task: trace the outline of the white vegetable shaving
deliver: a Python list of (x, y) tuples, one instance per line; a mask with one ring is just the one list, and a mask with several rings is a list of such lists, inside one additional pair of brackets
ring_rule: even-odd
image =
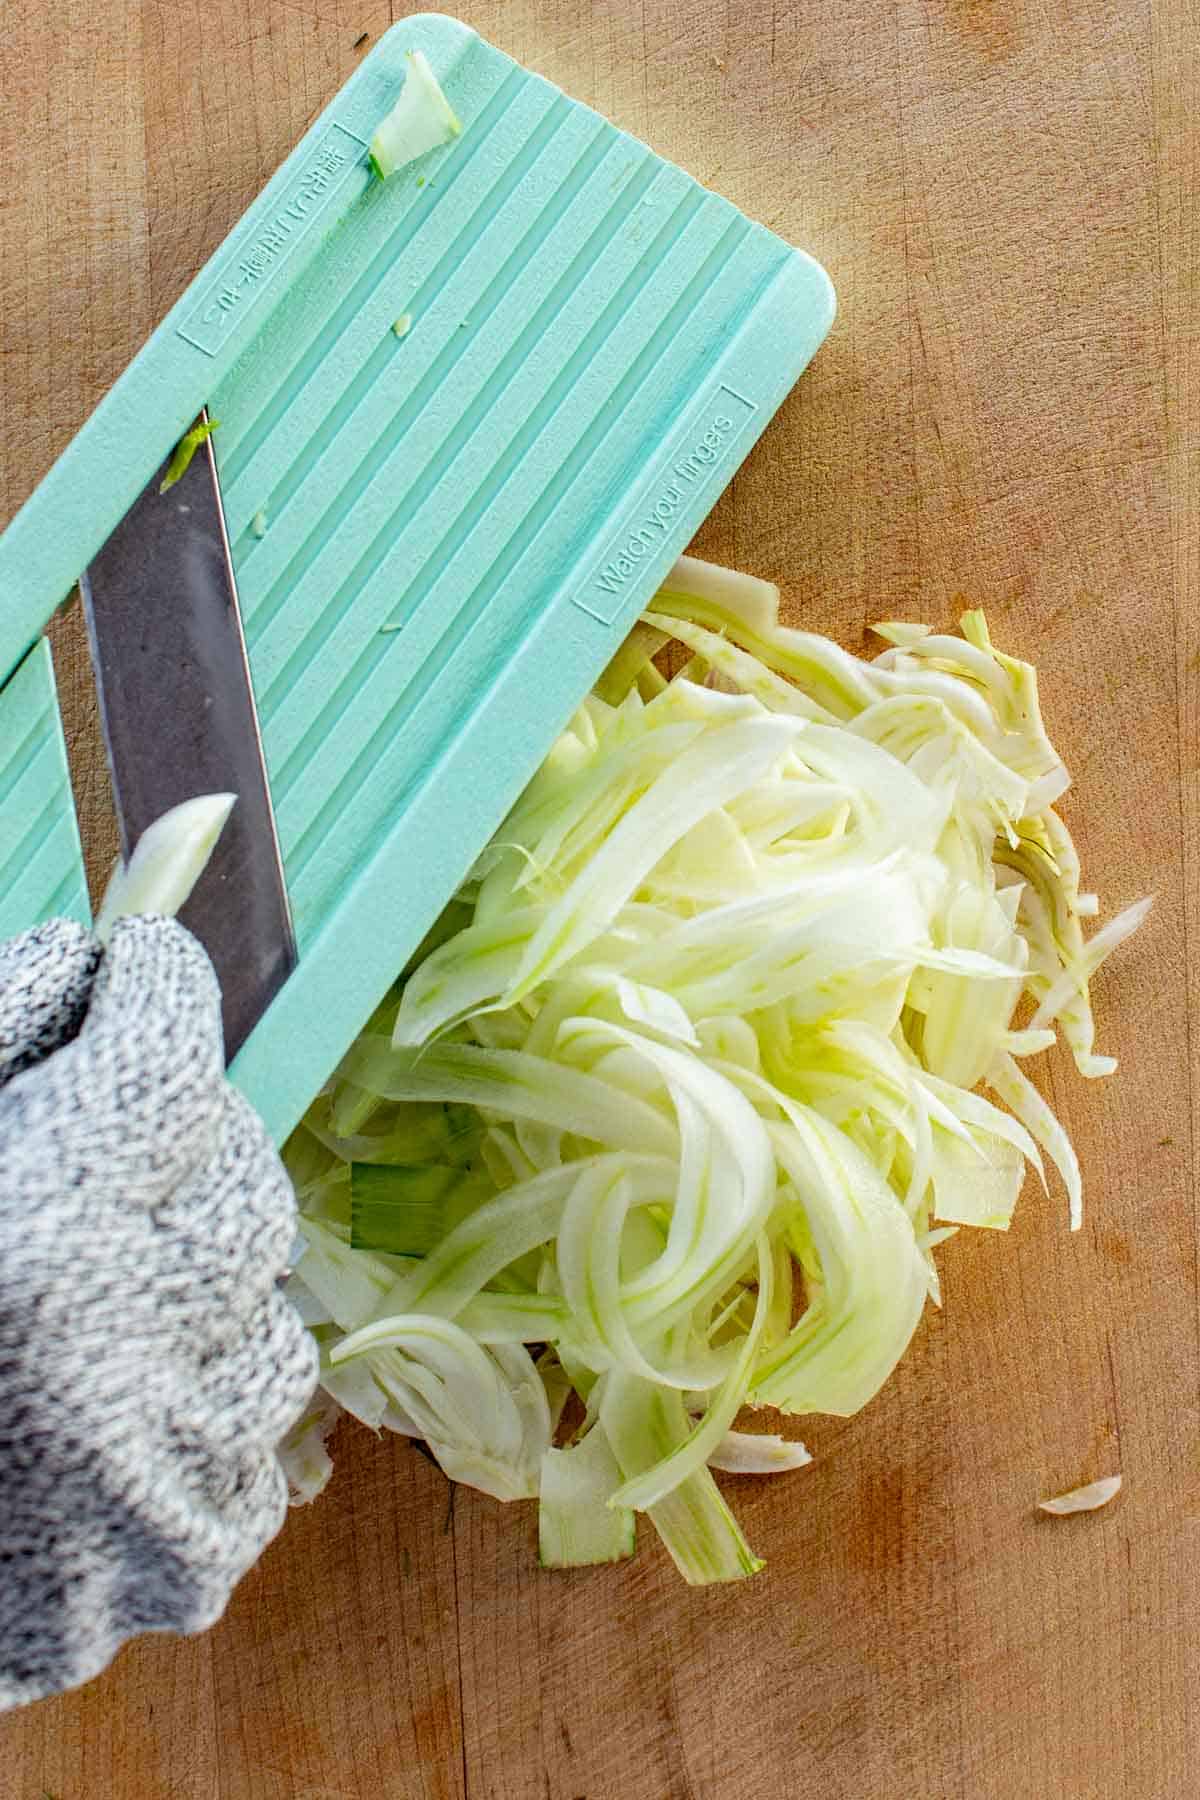
[(401, 93), (392, 110), (377, 128), (370, 142), (370, 158), (376, 173), (383, 179), (432, 150), (451, 141), (461, 133), (462, 126), (441, 88), (425, 55), (420, 50), (407, 53), (408, 72)]
[(1053, 1498), (1040, 1501), (1038, 1505), (1040, 1510), (1053, 1515), (1065, 1515), (1098, 1509), (1109, 1503), (1122, 1488), (1122, 1476), (1118, 1475), (1103, 1478)]
[(708, 1459), (710, 1468), (736, 1474), (761, 1474), (780, 1473), (806, 1466), (813, 1461), (812, 1455), (801, 1442), (785, 1440), (780, 1434), (735, 1432), (728, 1433), (718, 1448)]

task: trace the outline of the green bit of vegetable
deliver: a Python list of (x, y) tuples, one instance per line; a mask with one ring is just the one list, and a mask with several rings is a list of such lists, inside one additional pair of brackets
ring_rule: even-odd
[(184, 476), (197, 450), (218, 427), (220, 420), (205, 419), (198, 422), (188, 431), (175, 448), (160, 486), (159, 493), (165, 493)]
[[(776, 1432), (735, 1428), (746, 1404), (794, 1415), (856, 1413), (885, 1383), (940, 1289), (933, 1251), (960, 1227), (1007, 1229), (1029, 1166), (1044, 1183), (1043, 1153), (1064, 1180), (1074, 1229), (1082, 1216), (1081, 1173), (1067, 1134), (1020, 1065), (1062, 1037), (1086, 1077), (1116, 1066), (1095, 1051), (1089, 983), (1101, 961), (1141, 923), (1144, 901), (1084, 938), (1099, 902), (1080, 888), (1078, 856), (1054, 805), (1068, 779), (1041, 721), (1034, 670), (994, 649), (981, 614), (965, 614), (962, 638), (891, 620), (880, 657), (865, 663), (824, 638), (780, 626), (772, 586), (683, 558), (288, 1146), (308, 1248), (289, 1287), (321, 1344), (324, 1392), (361, 1421), (422, 1438), (447, 1474), (502, 1498), (539, 1497), (541, 1562), (556, 1568), (630, 1555), (636, 1513), (643, 1511), (688, 1582), (736, 1580), (760, 1568), (711, 1472), (772, 1474), (804, 1467), (809, 1452)], [(325, 1478), (323, 1437), (311, 1422), (293, 1450), (303, 1492)]]
[(371, 165), (382, 180), (431, 150), (449, 142), (462, 132), (462, 126), (446, 98), (424, 54), (419, 51), (407, 52), (408, 72), (401, 93), (393, 109), (375, 131), (369, 146)]
[(461, 1169), (448, 1164), (402, 1166), (356, 1163), (351, 1166), (351, 1246), (411, 1257), (426, 1258), (453, 1227), (463, 1221), (492, 1191), (486, 1176), (470, 1180)]

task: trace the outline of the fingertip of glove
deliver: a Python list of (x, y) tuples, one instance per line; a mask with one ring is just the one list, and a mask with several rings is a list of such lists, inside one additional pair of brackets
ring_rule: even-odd
[(142, 1158), (156, 1182), (178, 1177), (210, 1153), (217, 1125), (224, 1063), (219, 989), (210, 961), (198, 942), (173, 919), (141, 915), (118, 921), (96, 976), (87, 1013), (75, 1047), (73, 1077), (85, 1087), (96, 1142), (107, 1133), (121, 1148), (122, 1162), (132, 1167)]
[(124, 1024), (140, 1031), (157, 1029), (176, 1039), (182, 1036), (213, 1043), (220, 1054), (220, 991), (213, 966), (199, 941), (173, 918), (147, 915), (120, 919), (115, 926), (96, 980), (88, 1023), (110, 1024), (118, 1014)]
[(129, 915), (116, 921), (105, 954), (104, 964), (110, 984), (127, 979), (143, 980), (152, 966), (158, 973), (219, 1001), (219, 989), (213, 965), (199, 940), (175, 918), (159, 915)]

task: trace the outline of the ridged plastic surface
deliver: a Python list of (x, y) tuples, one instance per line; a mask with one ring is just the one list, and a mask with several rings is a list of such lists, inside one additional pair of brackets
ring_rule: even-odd
[(64, 916), (87, 922), (90, 915), (49, 644), (41, 639), (0, 691), (0, 941), (47, 917)]
[[(202, 403), (209, 406), (269, 774), (301, 963), (234, 1064), (234, 1075), (282, 1138), (416, 944), (821, 341), (834, 311), (829, 279), (814, 262), (454, 21), (430, 14), (394, 26), (319, 120), (153, 338), (0, 544), (0, 585), (19, 570), (19, 605), (0, 614), (0, 661), (22, 647)], [(424, 50), (465, 127), (459, 139), (381, 184), (366, 169), (365, 141), (397, 95), (412, 48)]]
[[(213, 395), (217, 453), (288, 883), (302, 954), (339, 902), (346, 876), (486, 686), (490, 658), (474, 654), (481, 631), (492, 649), (552, 605), (596, 529), (704, 382), (716, 354), (792, 251), (606, 122), (474, 39), (441, 77), (466, 131), (433, 174), (416, 167), (363, 198), (353, 229), (333, 234), (256, 346)], [(340, 294), (331, 313), (314, 307), (314, 294)]]

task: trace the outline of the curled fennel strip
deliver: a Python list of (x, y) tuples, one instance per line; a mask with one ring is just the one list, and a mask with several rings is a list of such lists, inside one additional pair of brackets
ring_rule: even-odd
[(338, 1411), (424, 1440), (447, 1474), (502, 1499), (538, 1497), (540, 1560), (557, 1567), (628, 1557), (643, 1514), (690, 1583), (737, 1579), (761, 1566), (713, 1477), (794, 1471), (812, 1459), (794, 1435), (737, 1425), (747, 1405), (785, 1415), (855, 1413), (883, 1386), (939, 1290), (933, 1250), (959, 1227), (1007, 1229), (1028, 1168), (1063, 1179), (1073, 1228), (1082, 1218), (1082, 1177), (1067, 1134), (1021, 1065), (1062, 1037), (1084, 1076), (1116, 1066), (1095, 1050), (1089, 984), (1102, 960), (1141, 922), (1143, 902), (1085, 936), (1098, 909), (1055, 803), (1068, 777), (1042, 723), (1033, 669), (993, 648), (981, 613), (964, 615), (961, 638), (897, 620), (879, 628), (887, 647), (869, 663), (816, 635), (781, 626), (771, 585), (683, 558), (288, 1145), (308, 1247), (290, 1285), (321, 1345), (325, 1397), (285, 1449), (296, 1495), (309, 1498), (329, 1475), (323, 1436)]

